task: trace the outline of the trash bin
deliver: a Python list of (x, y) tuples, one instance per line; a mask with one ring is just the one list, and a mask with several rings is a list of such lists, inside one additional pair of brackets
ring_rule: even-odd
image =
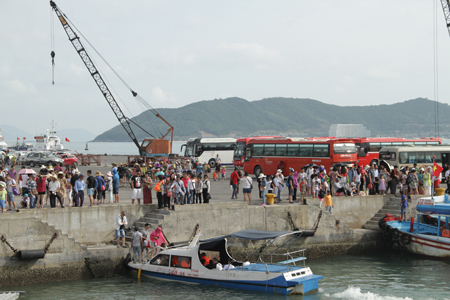
[(266, 196), (266, 203), (267, 205), (271, 205), (274, 204), (274, 199), (276, 196), (276, 195), (272, 193), (268, 193), (264, 196)]
[(439, 188), (441, 187), (435, 189), (436, 191), (437, 196), (443, 196), (445, 191), (445, 189), (443, 188)]

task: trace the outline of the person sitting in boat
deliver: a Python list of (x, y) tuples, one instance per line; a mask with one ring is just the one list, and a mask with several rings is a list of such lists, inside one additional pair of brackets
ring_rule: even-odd
[(241, 265), (246, 266), (247, 266), (251, 264), (248, 259), (248, 257), (244, 257), (243, 260), (243, 264)]
[(180, 266), (183, 268), (190, 268), (190, 260), (186, 257), (181, 257), (181, 262)]
[(214, 259), (210, 260), (209, 264), (205, 266), (207, 268), (213, 270), (211, 269), (215, 269), (222, 270), (223, 269), (222, 265), (218, 260), (217, 258), (212, 258)]
[(200, 260), (203, 266), (206, 266), (210, 264), (210, 260), (206, 255), (204, 252), (200, 254)]
[(230, 259), (228, 259), (228, 265), (227, 263), (224, 267), (223, 265), (223, 270), (230, 270), (235, 268), (236, 267), (232, 264), (231, 263)]

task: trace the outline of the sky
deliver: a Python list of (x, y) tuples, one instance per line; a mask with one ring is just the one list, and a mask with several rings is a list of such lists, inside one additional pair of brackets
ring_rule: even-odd
[[(435, 92), (441, 102), (450, 103), (450, 87), (445, 84), (450, 81), (450, 40), (439, 0), (380, 0), (376, 1), (338, 0), (307, 1), (303, 0), (270, 1), (264, 0), (193, 1), (145, 0), (122, 1), (116, 0), (55, 0), (56, 4), (125, 81), (154, 108), (180, 107), (197, 101), (231, 97), (239, 97), (252, 101), (272, 97), (308, 98), (343, 106), (389, 104), (420, 97), (435, 99)], [(13, 125), (33, 134), (45, 132), (53, 119), (57, 124), (57, 129), (84, 128), (98, 135), (119, 123), (68, 39), (47, 0), (0, 0), (0, 96), (2, 109), (0, 124)], [(143, 112), (141, 108), (125, 87), (102, 62), (85, 40), (81, 39), (92, 58), (109, 82), (109, 87), (117, 92), (117, 100), (126, 116), (131, 117)], [(55, 84), (52, 85), (51, 49), (53, 21), (55, 61)], [(438, 88), (435, 89), (434, 67), (438, 69)], [(437, 65), (434, 54), (435, 45), (437, 50)]]

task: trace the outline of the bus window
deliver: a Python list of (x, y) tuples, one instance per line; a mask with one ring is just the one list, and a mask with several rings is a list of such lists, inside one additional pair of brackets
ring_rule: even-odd
[(406, 152), (400, 152), (399, 155), (399, 163), (402, 164), (407, 164), (408, 162), (408, 153)]
[(346, 143), (348, 144), (342, 143), (338, 143), (334, 144), (334, 154), (343, 154), (356, 153), (356, 148), (354, 144)]
[(412, 163), (417, 163), (417, 153), (415, 152), (409, 152), (408, 154), (408, 158), (407, 163), (414, 164)]
[(387, 146), (391, 146), (393, 144), (389, 142), (382, 142), (381, 144), (381, 148), (380, 149)]
[(404, 142), (403, 145), (412, 145), (415, 143), (413, 142)]
[(432, 163), (433, 155), (433, 153), (431, 152), (425, 152), (424, 157), (424, 163)]
[(396, 157), (395, 152), (380, 152), (379, 154), (379, 158), (380, 160), (391, 161), (395, 161), (396, 159)]
[(264, 156), (273, 156), (275, 152), (275, 144), (265, 144), (264, 149)]
[(435, 158), (435, 162), (438, 163), (442, 163), (442, 161), (441, 152), (434, 151), (436, 152), (434, 152)]
[(288, 155), (289, 156), (299, 156), (299, 145), (295, 144), (288, 144), (288, 149), (287, 147)]
[(417, 155), (416, 158), (416, 163), (425, 163), (425, 159), (424, 154), (426, 153), (422, 152), (417, 152), (416, 155)]
[(428, 145), (437, 145), (441, 144), (437, 141), (435, 142), (427, 142)]
[[(329, 146), (326, 144), (318, 144), (314, 145), (314, 157), (329, 157)], [(354, 146), (353, 144), (353, 148), (355, 148)]]
[(392, 146), (401, 146), (404, 144), (401, 142), (392, 142)]
[(254, 144), (253, 147), (253, 154), (251, 155), (256, 156), (263, 156), (264, 154), (264, 144)]
[(369, 146), (369, 152), (380, 152), (378, 151), (382, 148), (381, 147), (380, 143), (370, 143)]
[(300, 146), (299, 156), (302, 157), (312, 157), (313, 151), (313, 145), (311, 144), (302, 144), (298, 145)]
[(285, 156), (286, 154), (286, 149), (287, 145), (285, 144), (277, 144), (276, 147), (275, 156)]
[(414, 142), (414, 145), (420, 145), (418, 146), (426, 145), (426, 142)]

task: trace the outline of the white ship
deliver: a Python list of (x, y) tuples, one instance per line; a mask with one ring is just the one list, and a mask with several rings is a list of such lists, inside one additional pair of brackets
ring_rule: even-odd
[(7, 149), (7, 145), (5, 141), (4, 143), (4, 140), (2, 139), (4, 139), (1, 133), (1, 128), (0, 131), (0, 152), (1, 150), (6, 151)]
[(64, 147), (60, 139), (56, 134), (56, 130), (54, 129), (55, 125), (53, 121), (52, 120), (51, 126), (52, 124), (52, 129), (50, 130), (46, 129), (46, 134), (40, 135), (35, 136), (34, 138), (36, 141), (36, 145), (33, 150), (40, 151), (59, 151), (64, 150)]

